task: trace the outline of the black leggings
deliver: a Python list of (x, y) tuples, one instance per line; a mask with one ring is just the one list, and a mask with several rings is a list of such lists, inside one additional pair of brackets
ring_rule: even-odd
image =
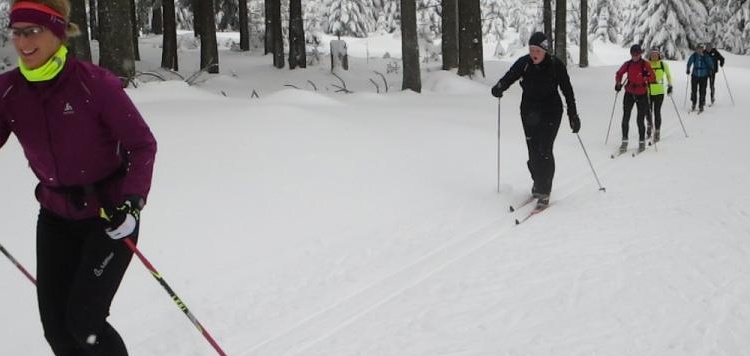
[(648, 113), (648, 98), (646, 94), (638, 95), (626, 92), (623, 101), (623, 110), (624, 108), (622, 123), (622, 135), (623, 141), (628, 140), (629, 130), (629, 122), (633, 106), (636, 105), (637, 109), (636, 121), (639, 133), (639, 141), (645, 141), (645, 129), (644, 120)]
[(60, 217), (45, 209), (41, 209), (38, 217), (37, 230), (37, 293), (40, 314), (45, 337), (56, 356), (128, 356), (127, 350), (120, 336), (106, 320), (111, 303), (133, 254), (123, 242), (110, 239), (104, 232), (100, 219), (70, 220)]
[(534, 112), (522, 113), (523, 126), (525, 134), (529, 158), (527, 165), (534, 183), (534, 191), (541, 194), (550, 194), (555, 170), (555, 162), (553, 154), (553, 147), (561, 121), (562, 111), (549, 113), (539, 112)]
[[(691, 76), (691, 93), (690, 98), (693, 106), (697, 105), (696, 104), (696, 100), (698, 100), (699, 107), (702, 108), (705, 106), (708, 77), (701, 77)], [(700, 95), (696, 98), (696, 94)]]
[(659, 94), (657, 95), (651, 95), (650, 98), (654, 120), (655, 128), (656, 130), (660, 130), (661, 124), (661, 109), (664, 99), (664, 94)]

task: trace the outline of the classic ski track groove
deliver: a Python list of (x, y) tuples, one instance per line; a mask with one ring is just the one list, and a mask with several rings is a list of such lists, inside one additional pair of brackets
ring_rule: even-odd
[(364, 315), (386, 303), (413, 287), (423, 282), (453, 263), (464, 258), (503, 235), (515, 225), (509, 217), (504, 215), (454, 241), (448, 242), (404, 267), (348, 296), (321, 310), (303, 319), (286, 330), (238, 354), (239, 355), (286, 355), (299, 354), (299, 352), (332, 335)]
[[(302, 355), (303, 351), (350, 325), (363, 316), (394, 299), (408, 290), (426, 281), (452, 264), (463, 259), (516, 228), (521, 228), (524, 224), (516, 225), (513, 217), (526, 211), (531, 205), (493, 220), (485, 225), (465, 234), (462, 238), (444, 244), (396, 271), (364, 287), (360, 290), (335, 302), (329, 306), (302, 319), (297, 323), (269, 338), (239, 352), (237, 356), (262, 355)], [(556, 188), (561, 192), (554, 200), (560, 200), (589, 185), (575, 183), (569, 181)], [(619, 164), (609, 161), (609, 165), (603, 162), (599, 168), (604, 172), (610, 171)]]

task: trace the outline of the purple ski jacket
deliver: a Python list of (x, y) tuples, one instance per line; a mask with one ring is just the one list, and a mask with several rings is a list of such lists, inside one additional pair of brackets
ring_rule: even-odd
[(45, 82), (31, 83), (16, 69), (0, 75), (0, 148), (4, 145), (12, 132), (17, 137), (32, 170), (39, 180), (35, 194), (42, 207), (60, 216), (75, 220), (97, 217), (100, 206), (107, 204), (118, 204), (128, 196), (137, 195), (146, 199), (149, 193), (157, 144), (148, 126), (122, 88), (120, 80), (107, 70), (86, 62), (80, 62), (69, 54), (64, 69), (55, 79)]

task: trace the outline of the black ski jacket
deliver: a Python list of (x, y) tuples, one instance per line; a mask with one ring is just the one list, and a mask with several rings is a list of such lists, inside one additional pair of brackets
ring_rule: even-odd
[(533, 112), (562, 112), (562, 102), (557, 87), (563, 92), (567, 106), (567, 112), (569, 117), (577, 115), (577, 111), (573, 89), (565, 65), (556, 57), (546, 54), (542, 62), (534, 64), (528, 54), (518, 59), (504, 76), (498, 81), (497, 85), (503, 92), (520, 78), (523, 91), (520, 108), (523, 115)]

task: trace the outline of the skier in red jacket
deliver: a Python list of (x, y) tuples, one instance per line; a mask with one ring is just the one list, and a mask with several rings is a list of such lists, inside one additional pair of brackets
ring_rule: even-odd
[(625, 93), (623, 101), (622, 142), (620, 148), (620, 152), (626, 151), (628, 146), (629, 122), (633, 106), (637, 106), (637, 114), (636, 121), (639, 133), (639, 144), (638, 148), (639, 152), (645, 150), (645, 127), (644, 120), (648, 113), (649, 108), (648, 95), (648, 84), (654, 82), (656, 78), (654, 72), (649, 63), (641, 57), (643, 51), (640, 45), (636, 44), (630, 47), (631, 59), (625, 62), (616, 73), (615, 78), (615, 90), (619, 92), (623, 86), (623, 76), (627, 75), (627, 79), (624, 85), (625, 89)]

